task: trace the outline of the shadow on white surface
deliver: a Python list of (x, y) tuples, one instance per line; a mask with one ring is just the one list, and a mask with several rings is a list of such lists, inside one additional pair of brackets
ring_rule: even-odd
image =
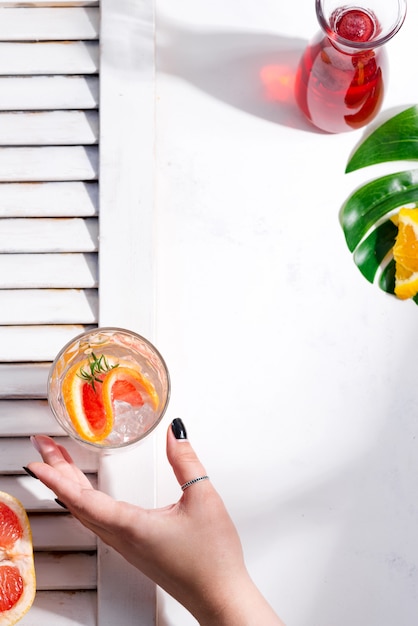
[(257, 32), (228, 32), (191, 29), (167, 19), (162, 16), (157, 16), (158, 33), (157, 50), (157, 67), (158, 71), (178, 77), (188, 82), (209, 95), (249, 114), (288, 127), (319, 132), (307, 122), (298, 109), (294, 97), (294, 81), (298, 63), (307, 42), (302, 39)]

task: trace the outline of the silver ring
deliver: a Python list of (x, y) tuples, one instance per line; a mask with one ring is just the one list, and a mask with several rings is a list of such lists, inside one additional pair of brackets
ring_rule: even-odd
[(183, 491), (192, 485), (203, 480), (209, 479), (209, 476), (205, 475), (204, 476), (198, 477), (191, 480), (187, 482), (182, 485), (181, 486), (182, 491)]

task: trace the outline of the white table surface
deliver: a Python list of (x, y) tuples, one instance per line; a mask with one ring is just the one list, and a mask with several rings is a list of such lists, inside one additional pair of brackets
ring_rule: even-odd
[[(366, 282), (354, 264), (338, 220), (342, 202), (361, 183), (387, 170), (384, 166), (344, 175), (347, 157), (369, 129), (338, 135), (316, 133), (293, 107), (292, 77), (300, 54), (317, 27), (313, 0), (290, 2), (266, 0), (157, 0), (156, 183), (157, 204), (155, 230), (156, 342), (168, 362), (172, 380), (172, 399), (165, 422), (158, 431), (160, 505), (178, 498), (178, 489), (164, 455), (165, 428), (173, 417), (182, 416), (192, 441), (239, 529), (251, 575), (288, 626), (416, 626), (418, 610), (418, 540), (417, 369), (418, 309), (413, 302), (400, 302)], [(392, 73), (379, 122), (394, 112), (418, 101), (418, 68), (415, 46), (418, 6), (411, 0), (406, 23), (388, 47)], [(172, 600), (162, 594), (159, 621), (164, 626), (186, 626), (197, 623)], [(278, 90), (276, 76), (283, 76)]]

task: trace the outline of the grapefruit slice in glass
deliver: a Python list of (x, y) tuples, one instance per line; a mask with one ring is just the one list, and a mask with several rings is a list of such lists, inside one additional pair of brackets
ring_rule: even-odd
[(109, 371), (106, 375), (103, 381), (103, 400), (106, 412), (113, 414), (114, 410), (114, 402), (118, 400), (128, 402), (132, 407), (141, 406), (148, 401), (154, 410), (158, 409), (159, 402), (159, 398), (154, 386), (142, 373), (121, 361), (119, 366)]
[[(76, 431), (82, 439), (95, 443), (103, 441), (111, 432), (114, 425), (115, 402), (123, 401), (136, 408), (148, 402), (155, 411), (159, 406), (159, 398), (154, 386), (140, 371), (134, 368), (130, 362), (119, 361), (107, 356), (105, 362), (106, 369), (99, 372), (95, 371), (91, 377), (93, 360), (86, 359), (73, 365), (68, 371), (63, 381), (62, 388), (62, 395), (67, 412)], [(94, 354), (96, 365), (100, 360)]]
[(86, 359), (71, 366), (64, 378), (62, 385), (62, 395), (65, 406), (74, 428), (82, 439), (92, 442), (99, 442), (106, 438), (110, 433), (112, 429), (113, 423), (112, 415), (105, 413), (102, 396), (102, 382), (104, 375), (103, 373), (96, 375), (94, 380), (88, 381), (80, 375), (80, 372), (89, 372), (90, 360)]
[(26, 512), (21, 503), (14, 497), (4, 492), (0, 492), (0, 625), (5, 626), (11, 626), (19, 621), (32, 605), (36, 591), (36, 580), (35, 576), (31, 530)]

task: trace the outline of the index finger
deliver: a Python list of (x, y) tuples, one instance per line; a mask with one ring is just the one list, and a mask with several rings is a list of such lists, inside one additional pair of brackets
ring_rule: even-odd
[(59, 445), (47, 436), (40, 435), (34, 438), (34, 443), (45, 462), (32, 462), (28, 464), (29, 469), (34, 473), (36, 477), (55, 493), (58, 497), (81, 522), (98, 532), (100, 528), (107, 528), (120, 522), (120, 516), (115, 500), (106, 494), (95, 489), (82, 471), (78, 468), (65, 448)]
[[(40, 453), (45, 464), (55, 469), (61, 476), (69, 478), (79, 483), (83, 487), (87, 488), (91, 487), (90, 482), (82, 471), (76, 465), (68, 452), (64, 447), (57, 444), (54, 440), (47, 436), (43, 435), (37, 435), (36, 437), (32, 437), (31, 440), (36, 450)], [(56, 475), (42, 468), (40, 463), (33, 462), (29, 464), (30, 468), (38, 478), (42, 480), (42, 476), (46, 471), (46, 477), (53, 477)], [(55, 478), (58, 479), (57, 475)]]

